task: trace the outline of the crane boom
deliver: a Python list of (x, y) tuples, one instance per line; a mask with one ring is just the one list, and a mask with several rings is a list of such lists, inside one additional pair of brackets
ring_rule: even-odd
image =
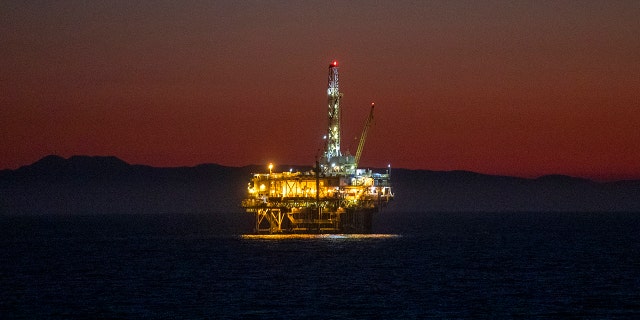
[(372, 102), (370, 112), (364, 126), (360, 139), (354, 161), (355, 162), (355, 166), (357, 169), (362, 152), (366, 139), (369, 127), (370, 127), (373, 121), (374, 110), (375, 104), (373, 103)]

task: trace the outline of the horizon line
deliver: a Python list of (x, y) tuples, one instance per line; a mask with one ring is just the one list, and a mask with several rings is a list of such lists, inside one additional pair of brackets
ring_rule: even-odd
[[(417, 168), (391, 167), (392, 170), (422, 171), (435, 172), (464, 172), (489, 176), (518, 178), (530, 180), (534, 180), (546, 177), (561, 176), (571, 178), (587, 180), (600, 183), (626, 181), (631, 181), (640, 180), (640, 175), (617, 173), (610, 174), (588, 175), (579, 175), (563, 173), (551, 173), (535, 175), (498, 173), (489, 173), (464, 169), (438, 170), (431, 169)], [(258, 167), (263, 166), (267, 167), (267, 164), (228, 165), (212, 162), (203, 162), (192, 165), (159, 166), (141, 163), (131, 163), (117, 156), (111, 155), (83, 155), (77, 154), (66, 157), (56, 154), (48, 154), (29, 164), (22, 165), (15, 169), (9, 168), (0, 169), (0, 171), (15, 171), (25, 167), (29, 167), (47, 158), (53, 157), (62, 159), (68, 161), (75, 157), (80, 158), (113, 158), (131, 166), (143, 166), (168, 169), (175, 168), (193, 168), (204, 165), (214, 165), (231, 168), (242, 168), (254, 166)], [(311, 164), (278, 164), (275, 166), (294, 167), (305, 167), (314, 168)], [(383, 170), (387, 167), (363, 166), (362, 168), (377, 170)]]

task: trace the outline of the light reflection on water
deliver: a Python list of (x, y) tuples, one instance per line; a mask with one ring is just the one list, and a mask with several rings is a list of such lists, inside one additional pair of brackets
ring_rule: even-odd
[(252, 240), (256, 239), (261, 240), (274, 240), (297, 239), (319, 239), (323, 240), (327, 239), (331, 240), (336, 239), (376, 239), (395, 238), (399, 238), (402, 236), (398, 234), (246, 234), (239, 236), (243, 239)]

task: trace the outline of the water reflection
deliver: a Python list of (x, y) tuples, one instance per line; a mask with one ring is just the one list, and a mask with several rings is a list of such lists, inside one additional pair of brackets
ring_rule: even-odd
[(376, 239), (395, 238), (399, 238), (402, 236), (398, 234), (246, 234), (239, 236), (243, 239), (252, 240), (256, 239), (261, 240), (274, 240), (297, 239), (330, 239), (328, 240), (337, 239)]

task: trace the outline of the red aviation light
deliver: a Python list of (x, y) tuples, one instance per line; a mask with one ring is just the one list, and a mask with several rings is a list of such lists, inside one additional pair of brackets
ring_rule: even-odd
[(335, 59), (332, 63), (332, 67), (337, 67), (337, 62)]

